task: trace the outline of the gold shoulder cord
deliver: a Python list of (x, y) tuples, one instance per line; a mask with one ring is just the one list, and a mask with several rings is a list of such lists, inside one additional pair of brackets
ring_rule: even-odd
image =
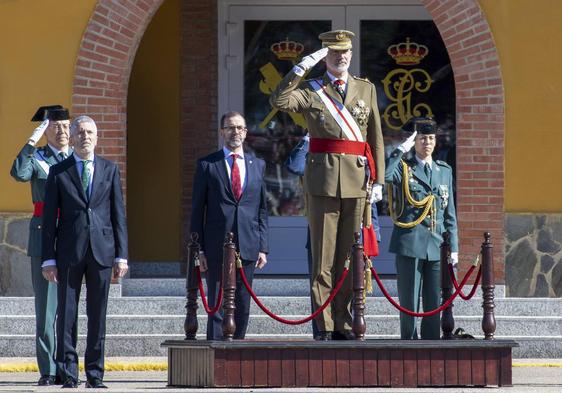
[(414, 221), (406, 223), (398, 221), (397, 217), (401, 216), (403, 212), (403, 204), (401, 204), (400, 214), (396, 215), (393, 206), (393, 187), (390, 183), (387, 188), (389, 209), (391, 217), (395, 225), (401, 228), (412, 228), (422, 222), (426, 218), (429, 213), (431, 213), (431, 230), (435, 232), (436, 226), (436, 219), (435, 214), (436, 210), (435, 201), (435, 196), (431, 194), (419, 201), (414, 200), (410, 192), (408, 184), (409, 174), (409, 170), (407, 165), (402, 159), (401, 162), (403, 171), (402, 182), (402, 190), (408, 203), (412, 206), (419, 208), (424, 208), (424, 210), (418, 219)]

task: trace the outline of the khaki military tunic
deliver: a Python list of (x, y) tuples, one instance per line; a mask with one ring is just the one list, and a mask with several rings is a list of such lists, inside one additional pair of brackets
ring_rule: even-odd
[[(359, 231), (366, 195), (366, 157), (341, 153), (308, 153), (304, 177), (304, 187), (307, 199), (308, 217), (313, 261), (311, 290), (314, 305), (317, 309), (325, 302), (343, 270), (344, 261), (353, 243), (353, 233)], [(384, 145), (374, 85), (366, 80), (349, 75), (344, 101), (333, 87), (328, 76), (324, 75), (319, 81), (325, 88), (325, 92), (334, 100), (343, 104), (353, 116), (362, 134), (364, 141), (370, 144), (376, 168), (373, 178), (378, 183), (383, 184), (385, 168), (384, 155)], [(283, 111), (300, 113), (304, 116), (311, 138), (347, 139), (342, 130), (310, 83), (291, 71), (281, 82), (270, 98), (272, 106)], [(327, 307), (317, 319), (319, 331), (338, 331), (351, 330), (351, 277), (349, 277), (334, 300), (331, 307)]]

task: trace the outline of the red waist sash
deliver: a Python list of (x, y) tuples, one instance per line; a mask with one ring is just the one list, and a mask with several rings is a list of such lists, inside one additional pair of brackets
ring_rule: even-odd
[[(34, 202), (34, 211), (33, 216), (36, 217), (42, 217), (45, 203), (43, 202)], [(58, 210), (57, 213), (57, 217), (61, 216), (60, 215), (60, 210)]]
[(367, 159), (371, 179), (376, 181), (375, 165), (371, 149), (369, 144), (365, 142), (337, 139), (315, 138), (310, 138), (310, 143), (309, 152), (314, 153), (342, 153), (365, 156)]
[(43, 215), (44, 203), (45, 202), (34, 202), (34, 211), (33, 216), (36, 217), (40, 217)]

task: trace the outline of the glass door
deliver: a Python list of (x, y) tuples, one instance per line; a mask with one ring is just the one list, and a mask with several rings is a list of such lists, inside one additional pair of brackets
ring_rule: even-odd
[[(253, 6), (233, 5), (228, 8), (228, 53), (225, 59), (227, 71), (227, 101), (221, 105), (220, 111), (237, 110), (245, 115), (248, 128), (248, 134), (245, 147), (267, 162), (265, 177), (269, 207), (270, 243), (269, 263), (257, 274), (308, 274), (306, 249), (307, 233), (303, 190), (300, 178), (286, 170), (283, 164), (290, 151), (299, 141), (305, 133), (306, 123), (301, 115), (278, 112), (269, 105), (269, 96), (284, 76), (301, 57), (322, 47), (318, 37), (321, 32), (345, 27), (345, 8), (338, 6), (315, 7), (297, 6)], [(313, 72), (319, 76), (326, 70), (320, 65)]]
[[(245, 147), (267, 162), (266, 177), (270, 218), (270, 262), (260, 274), (307, 274), (306, 249), (307, 228), (302, 187), (299, 178), (286, 171), (283, 164), (288, 154), (305, 133), (306, 125), (301, 115), (281, 113), (273, 109), (269, 103), (269, 96), (283, 77), (301, 57), (320, 48), (319, 33), (340, 27), (356, 33), (350, 73), (370, 79), (376, 86), (387, 156), (404, 137), (399, 128), (412, 116), (433, 115), (446, 136), (439, 139), (436, 157), (454, 165), (455, 106), (454, 81), (447, 52), (438, 32), (425, 8), (416, 0), (397, 0), (392, 3), (374, 0), (368, 6), (356, 5), (326, 5), (310, 0), (308, 5), (247, 5), (223, 2), (219, 9), (219, 115), (228, 110), (237, 110), (245, 115), (248, 125), (248, 135)], [(394, 255), (387, 253), (392, 226), (384, 200), (378, 207), (382, 232), (381, 254), (374, 261), (380, 274), (395, 274)], [(310, 76), (322, 75), (325, 70), (320, 63)]]

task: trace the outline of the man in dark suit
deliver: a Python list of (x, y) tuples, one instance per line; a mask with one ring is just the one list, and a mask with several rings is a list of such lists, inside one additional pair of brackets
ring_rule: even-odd
[(52, 167), (47, 180), (44, 212), (42, 241), (43, 275), (47, 280), (58, 283), (57, 354), (56, 359), (63, 375), (65, 388), (76, 388), (78, 384), (78, 358), (74, 333), (77, 329), (77, 314), (82, 280), (85, 276), (88, 325), (85, 357), (86, 387), (103, 389), (105, 331), (108, 296), (113, 267), (115, 277), (121, 277), (127, 272), (127, 227), (119, 171), (117, 165), (93, 153), (98, 140), (96, 123), (90, 117), (80, 116), (73, 121), (70, 128), (71, 140), (74, 147), (74, 154), (62, 162)]
[[(209, 304), (214, 305), (217, 299), (222, 272), (223, 258), (223, 244), (227, 233), (231, 232), (235, 234), (236, 247), (240, 254), (245, 274), (251, 285), (255, 267), (261, 268), (267, 263), (268, 243), (268, 227), (266, 197), (264, 178), (265, 162), (243, 150), (243, 143), (246, 137), (247, 130), (245, 121), (242, 115), (236, 112), (228, 112), (222, 116), (220, 133), (224, 141), (224, 148), (198, 160), (193, 186), (191, 231), (198, 233), (201, 247), (200, 262), (202, 271), (206, 271)], [(249, 319), (250, 297), (239, 276), (237, 277), (235, 297), (235, 339), (244, 339)], [(207, 340), (222, 340), (222, 314), (216, 313), (208, 317)]]
[[(38, 367), (41, 376), (38, 382), (39, 387), (57, 384), (58, 371), (55, 360), (55, 321), (57, 305), (57, 286), (45, 280), (42, 275), (41, 262), (41, 232), (46, 180), (51, 166), (65, 159), (70, 151), (69, 146), (69, 129), (70, 123), (68, 110), (59, 105), (41, 106), (31, 120), (43, 122), (34, 131), (25, 144), (14, 161), (10, 174), (17, 182), (30, 182), (34, 213), (30, 221), (27, 253), (31, 258), (31, 278), (34, 292), (36, 332), (36, 355)], [(44, 134), (46, 138), (46, 145), (38, 147), (37, 144)]]

